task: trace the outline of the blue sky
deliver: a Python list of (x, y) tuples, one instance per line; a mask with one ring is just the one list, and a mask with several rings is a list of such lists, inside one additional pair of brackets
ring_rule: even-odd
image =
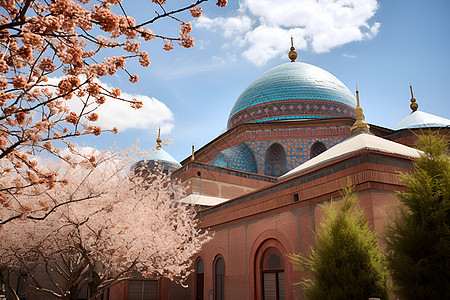
[[(113, 142), (120, 147), (126, 147), (140, 140), (139, 146), (144, 149), (154, 148), (158, 127), (162, 126), (162, 136), (173, 138), (173, 145), (164, 148), (179, 161), (190, 155), (192, 143), (198, 149), (225, 131), (228, 116), (234, 103), (244, 89), (262, 73), (289, 60), (287, 56), (291, 34), (299, 56), (297, 60), (321, 67), (336, 76), (353, 92), (357, 84), (360, 91), (361, 103), (368, 123), (391, 128), (410, 112), (410, 97), (409, 84), (413, 84), (414, 94), (420, 110), (450, 119), (450, 0), (421, 1), (355, 0), (333, 1), (297, 0), (230, 0), (226, 8), (218, 8), (213, 0), (202, 5), (203, 17), (192, 21), (195, 46), (189, 50), (177, 45), (171, 52), (162, 51), (163, 41), (153, 40), (140, 47), (149, 52), (152, 63), (149, 68), (143, 68), (137, 63), (126, 64), (131, 73), (139, 74), (139, 83), (131, 84), (125, 74), (120, 72), (106, 80), (108, 85), (118, 87), (131, 97), (144, 97), (144, 109), (136, 111), (110, 106), (104, 113), (106, 117), (100, 119), (101, 125), (111, 128), (113, 124), (120, 128), (118, 134), (105, 133), (98, 137), (85, 137), (76, 141), (100, 149), (108, 148)], [(129, 14), (142, 21), (149, 17), (148, 13), (157, 9), (147, 2), (145, 11), (139, 0), (130, 0), (123, 3)], [(155, 32), (178, 35), (179, 24), (165, 20), (150, 28)], [(193, 1), (168, 0), (168, 10)], [(187, 15), (179, 15), (184, 22), (192, 19)]]

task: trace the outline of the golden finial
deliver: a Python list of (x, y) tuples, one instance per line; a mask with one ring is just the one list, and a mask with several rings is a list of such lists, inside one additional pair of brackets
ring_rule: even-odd
[(158, 138), (156, 140), (157, 145), (156, 148), (158, 150), (162, 149), (161, 148), (162, 139), (160, 137), (160, 133), (161, 129), (159, 128), (158, 134)]
[(360, 132), (364, 132), (369, 133), (369, 130), (370, 126), (366, 123), (364, 122), (365, 118), (364, 114), (363, 113), (363, 109), (360, 107), (359, 94), (357, 87), (356, 88), (357, 105), (355, 109), (355, 114), (356, 120), (352, 127), (351, 127), (350, 131), (352, 135)]
[(293, 45), (293, 38), (291, 35), (291, 46), (290, 51), (288, 55), (288, 56), (291, 60), (291, 62), (295, 62), (296, 58), (297, 58), (297, 54)]
[(411, 108), (413, 112), (417, 111), (418, 107), (418, 103), (417, 105), (416, 100), (413, 96), (413, 94), (412, 85), (410, 85), (411, 96), (411, 100), (409, 101), (411, 101), (410, 108)]
[(195, 151), (194, 145), (192, 145), (192, 148), (191, 161), (194, 161), (195, 159), (194, 153)]

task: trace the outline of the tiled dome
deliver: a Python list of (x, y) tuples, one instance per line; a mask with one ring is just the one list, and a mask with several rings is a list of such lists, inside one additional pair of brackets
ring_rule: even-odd
[(355, 98), (340, 80), (325, 70), (309, 64), (298, 62), (289, 62), (276, 67), (266, 72), (260, 76), (246, 88), (237, 100), (231, 111), (228, 123), (228, 129), (242, 123), (255, 122), (263, 122), (281, 120), (304, 119), (339, 117), (354, 117)]
[(161, 168), (167, 171), (172, 172), (176, 170), (181, 167), (181, 164), (174, 159), (169, 153), (162, 149), (156, 149), (151, 152), (145, 159), (133, 164), (132, 169), (145, 166), (150, 169), (153, 169), (157, 167)]
[(214, 165), (233, 169), (248, 172), (257, 173), (257, 169), (254, 155), (250, 148), (245, 144), (243, 143), (224, 150), (219, 153), (215, 158), (212, 163)]

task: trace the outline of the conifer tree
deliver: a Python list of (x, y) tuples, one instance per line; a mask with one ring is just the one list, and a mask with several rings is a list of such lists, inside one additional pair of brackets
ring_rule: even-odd
[(450, 202), (449, 198), (450, 184), (450, 159), (448, 153), (448, 143), (445, 137), (430, 133), (419, 137), (417, 147), (425, 153), (415, 161), (414, 172), (401, 174), (401, 179), (407, 187), (407, 191), (397, 193), (400, 203), (396, 214), (386, 231), (386, 241), (388, 253), (388, 263), (392, 273), (392, 277), (398, 294), (403, 299), (450, 299)]
[(298, 254), (291, 257), (293, 263), (301, 269), (308, 271), (313, 279), (305, 278), (299, 283), (304, 289), (308, 299), (367, 299), (374, 296), (382, 299), (388, 299), (387, 280), (388, 276), (385, 256), (380, 252), (375, 232), (368, 225), (362, 209), (357, 208), (357, 198), (350, 187), (343, 190), (344, 197), (341, 204), (332, 203), (322, 207), (325, 213), (324, 218), (315, 237), (315, 249), (311, 246), (311, 253), (309, 257)]

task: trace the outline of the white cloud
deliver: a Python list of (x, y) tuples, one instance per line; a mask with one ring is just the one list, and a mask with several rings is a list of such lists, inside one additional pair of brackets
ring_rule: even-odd
[(126, 102), (113, 99), (107, 99), (106, 103), (100, 106), (98, 110), (99, 119), (96, 123), (103, 128), (111, 128), (115, 126), (118, 127), (119, 131), (124, 131), (128, 129), (145, 129), (161, 127), (162, 133), (170, 133), (173, 127), (173, 113), (164, 103), (153, 97), (137, 94), (133, 94), (122, 92), (121, 97), (127, 99), (132, 99), (134, 98), (143, 102), (143, 107), (137, 110), (130, 107), (130, 104)]
[(356, 55), (345, 53), (344, 53), (341, 55), (347, 58), (356, 58)]
[(222, 17), (211, 19), (205, 16), (198, 19), (194, 26), (198, 28), (203, 28), (215, 31), (218, 29), (220, 29), (223, 35), (228, 38), (235, 36), (237, 34), (241, 34), (251, 30), (252, 21), (249, 16), (242, 15), (236, 17), (222, 18)]
[[(122, 90), (121, 98), (130, 100), (134, 99), (143, 101), (143, 107), (139, 109), (132, 108), (128, 102), (123, 101), (107, 97), (106, 103), (100, 106), (96, 111), (99, 115), (98, 121), (91, 123), (106, 129), (118, 128), (120, 132), (130, 129), (149, 129), (156, 130), (159, 126), (164, 134), (170, 133), (174, 127), (173, 123), (174, 119), (172, 111), (162, 102), (154, 97), (150, 97), (145, 95), (129, 93)], [(79, 112), (82, 107), (82, 103), (78, 97), (74, 97), (66, 102), (72, 111)], [(60, 78), (49, 78), (48, 84), (58, 85)], [(106, 83), (99, 81), (95, 81), (106, 89), (111, 90), (112, 86)]]
[(231, 43), (242, 50), (243, 56), (258, 65), (263, 65), (270, 59), (284, 55), (288, 50), (289, 36), (293, 34), (296, 49), (303, 49), (310, 48), (317, 53), (322, 53), (351, 42), (372, 38), (378, 34), (380, 23), (371, 20), (379, 6), (376, 0), (248, 0), (242, 0), (237, 16), (226, 18), (217, 18), (211, 19), (204, 17), (199, 18), (196, 26), (216, 31), (221, 30), (224, 37), (230, 40), (227, 44)]
[(246, 34), (244, 39), (249, 42), (249, 47), (243, 52), (243, 56), (257, 65), (264, 65), (269, 60), (275, 57), (281, 56), (286, 54), (286, 52), (290, 45), (290, 36), (294, 37), (297, 50), (306, 48), (307, 42), (304, 33), (304, 29), (298, 28), (287, 30), (281, 28), (277, 26), (273, 26), (261, 25)]

